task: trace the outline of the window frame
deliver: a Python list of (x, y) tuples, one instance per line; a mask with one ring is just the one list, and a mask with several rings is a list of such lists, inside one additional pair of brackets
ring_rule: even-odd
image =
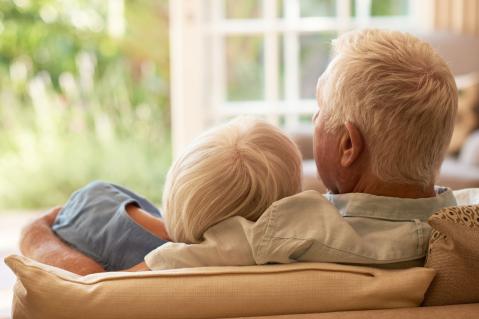
[[(404, 16), (373, 17), (369, 15), (370, 10), (363, 10), (373, 0), (356, 0), (356, 17), (351, 17), (351, 0), (336, 0), (336, 17), (300, 17), (300, 0), (260, 0), (262, 15), (255, 19), (228, 19), (224, 16), (225, 0), (170, 0), (170, 36), (172, 92), (172, 130), (174, 155), (178, 154), (190, 141), (204, 129), (229, 117), (246, 114), (261, 115), (273, 123), (291, 128), (298, 124), (300, 116), (314, 114), (316, 106), (315, 99), (300, 99), (300, 35), (332, 31), (340, 34), (354, 28), (369, 27), (391, 28), (407, 31), (432, 30), (432, 20), (424, 19), (424, 12), (431, 12), (432, 0), (424, 0), (420, 1), (408, 0), (409, 14)], [(259, 36), (264, 37), (264, 47), (263, 51), (264, 71), (263, 81), (264, 99), (249, 101), (227, 101), (225, 47), (225, 39), (229, 36)], [(284, 63), (283, 98), (280, 98), (280, 63)], [(279, 1), (283, 2), (283, 18), (277, 17)], [(280, 48), (280, 36), (284, 36), (283, 47)], [(284, 61), (280, 61), (280, 49), (283, 53)]]

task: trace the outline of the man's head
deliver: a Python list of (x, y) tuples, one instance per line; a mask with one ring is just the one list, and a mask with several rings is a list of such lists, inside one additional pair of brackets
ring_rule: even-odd
[(410, 35), (399, 32), (368, 29), (344, 34), (332, 43), (336, 56), (318, 81), (317, 90), (318, 111), (313, 118), (315, 126), (315, 157), (319, 174), (326, 186), (335, 193), (350, 192), (362, 174), (370, 174), (379, 180), (388, 183), (420, 185), (426, 187), (433, 184), (451, 138), (457, 106), (457, 91), (454, 79), (447, 65), (433, 50), (429, 45)]
[(253, 221), (257, 220), (261, 215), (273, 202), (301, 191), (301, 154), (296, 144), (276, 127), (266, 122), (249, 118), (239, 118), (208, 131), (197, 138), (174, 163), (170, 169), (164, 188), (163, 203), (165, 222), (170, 237), (176, 242), (195, 243), (200, 241), (206, 229), (230, 217), (241, 216)]

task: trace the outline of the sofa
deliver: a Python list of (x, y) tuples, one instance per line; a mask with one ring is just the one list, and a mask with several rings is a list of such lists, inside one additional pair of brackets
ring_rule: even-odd
[(82, 276), (17, 255), (10, 255), (4, 260), (17, 276), (12, 307), (13, 319), (74, 318), (223, 318), (440, 318), (479, 318), (479, 205), (445, 208), (431, 216), (428, 221), (433, 230), (425, 266), (405, 269), (383, 269), (353, 265), (345, 265), (330, 263), (302, 263), (261, 265), (237, 267), (210, 267), (177, 269), (154, 271), (101, 273)]

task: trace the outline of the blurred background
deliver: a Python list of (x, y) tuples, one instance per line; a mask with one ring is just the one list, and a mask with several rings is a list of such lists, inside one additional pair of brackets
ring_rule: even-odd
[[(65, 202), (74, 190), (94, 179), (102, 179), (127, 186), (159, 204), (166, 172), (173, 158), (196, 136), (206, 128), (240, 114), (250, 114), (264, 118), (284, 128), (298, 141), (305, 157), (305, 187), (323, 190), (311, 159), (311, 134), (310, 119), (315, 110), (314, 91), (316, 81), (331, 59), (331, 39), (348, 30), (367, 27), (377, 27), (411, 32), (431, 43), (450, 65), (460, 89), (460, 110), (449, 156), (441, 170), (440, 183), (454, 188), (479, 187), (479, 137), (477, 133), (479, 108), (479, 0), (129, 0), (0, 0), (0, 257), (15, 252), (20, 226), (35, 213)], [(0, 267), (0, 316), (8, 316), (13, 278), (3, 263)]]
[(156, 201), (160, 200), (162, 180), (171, 160), (170, 133), (168, 11), (168, 1), (114, 1), (0, 0), (0, 209), (37, 209), (63, 203), (73, 190), (93, 179), (104, 179), (138, 188)]

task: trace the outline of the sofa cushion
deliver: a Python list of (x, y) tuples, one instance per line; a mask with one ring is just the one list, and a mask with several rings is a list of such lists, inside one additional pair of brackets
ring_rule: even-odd
[(437, 274), (426, 295), (424, 305), (442, 305), (468, 303), (479, 302), (479, 206), (462, 206), (446, 208), (432, 215), (428, 221), (433, 229), (430, 241), (426, 266), (436, 270)]
[(414, 307), (421, 303), (425, 292), (435, 274), (435, 270), (424, 268), (413, 268), (401, 270), (385, 270), (363, 267), (323, 263), (301, 263), (282, 265), (266, 265), (235, 267), (212, 267), (140, 272), (135, 273), (121, 272), (100, 273), (82, 277), (66, 271), (34, 261), (25, 257), (12, 255), (4, 259), (17, 276), (13, 302), (13, 317), (17, 319), (28, 318), (116, 318), (124, 317), (141, 318), (212, 318), (326, 312), (330, 311)]
[[(418, 319), (468, 319), (475, 318), (473, 315), (479, 313), (479, 303), (474, 304), (467, 304), (429, 307), (421, 307), (394, 309), (371, 310), (349, 311), (345, 311), (316, 314), (301, 314), (278, 316), (274, 316), (275, 319), (407, 319), (411, 318)], [(274, 319), (270, 316), (263, 317), (248, 317), (248, 319)]]

